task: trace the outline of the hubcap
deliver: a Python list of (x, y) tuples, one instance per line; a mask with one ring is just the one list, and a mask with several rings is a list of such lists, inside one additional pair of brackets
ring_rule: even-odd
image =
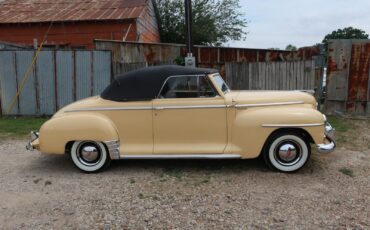
[(279, 156), (282, 160), (286, 161), (290, 161), (294, 159), (296, 157), (297, 153), (297, 151), (294, 145), (290, 144), (284, 144), (282, 145), (281, 145), (278, 151)]
[(280, 164), (284, 166), (292, 166), (299, 162), (302, 157), (302, 148), (300, 144), (295, 141), (291, 140), (284, 140), (279, 143), (276, 147), (274, 151), (274, 156), (276, 161)]
[(101, 151), (99, 147), (95, 143), (89, 142), (82, 142), (79, 146), (77, 150), (78, 152), (78, 160), (83, 164), (87, 166), (92, 166), (96, 165), (100, 162), (101, 158)]
[(81, 151), (81, 157), (85, 160), (91, 162), (91, 161), (95, 161), (98, 157), (98, 151), (96, 147), (94, 146), (84, 146)]

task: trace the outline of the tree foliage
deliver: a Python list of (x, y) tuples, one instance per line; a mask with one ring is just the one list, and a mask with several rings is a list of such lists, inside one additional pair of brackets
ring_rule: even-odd
[[(219, 45), (228, 41), (245, 39), (246, 35), (245, 29), (248, 24), (244, 18), (244, 13), (240, 11), (240, 7), (239, 0), (192, 0), (193, 32), (193, 36), (194, 44), (213, 45)], [(156, 0), (159, 13), (160, 28), (161, 38), (162, 42), (173, 43), (185, 43), (186, 39), (185, 32), (185, 8), (183, 0)]]
[(369, 37), (369, 35), (364, 31), (363, 30), (351, 27), (347, 27), (345, 28), (336, 30), (329, 34), (325, 36), (322, 42), (324, 43), (326, 50), (328, 45), (328, 40), (333, 39), (368, 39)]
[(297, 47), (291, 44), (290, 44), (286, 46), (285, 50), (290, 51), (297, 51)]

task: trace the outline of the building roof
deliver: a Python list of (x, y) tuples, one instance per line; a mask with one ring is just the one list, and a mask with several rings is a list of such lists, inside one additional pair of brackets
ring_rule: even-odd
[(134, 19), (139, 17), (146, 7), (147, 0), (6, 0), (2, 1), (0, 0), (0, 23), (30, 23), (49, 22), (53, 21), (57, 22), (74, 21), (85, 21), (108, 20), (115, 20)]
[(214, 69), (198, 68), (192, 68), (180, 66), (172, 65), (165, 66), (161, 66), (149, 67), (140, 69), (129, 72), (117, 78), (102, 92), (101, 96), (103, 99), (117, 101), (135, 101), (150, 100), (155, 99), (158, 95), (163, 85), (167, 78), (171, 76), (185, 75), (204, 75), (218, 72)]

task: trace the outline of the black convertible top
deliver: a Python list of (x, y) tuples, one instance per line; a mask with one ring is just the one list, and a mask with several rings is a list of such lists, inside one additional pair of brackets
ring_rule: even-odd
[(150, 100), (156, 98), (158, 94), (166, 79), (171, 76), (182, 75), (205, 75), (219, 72), (215, 69), (197, 68), (192, 68), (180, 66), (172, 65), (163, 66), (149, 67), (129, 72), (123, 75), (118, 77), (102, 92), (101, 96), (103, 99), (117, 101), (135, 101)]

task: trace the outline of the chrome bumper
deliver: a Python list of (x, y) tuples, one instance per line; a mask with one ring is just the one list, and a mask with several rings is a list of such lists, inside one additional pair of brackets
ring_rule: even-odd
[(30, 139), (31, 139), (26, 146), (26, 149), (29, 151), (34, 151), (32, 150), (36, 149), (33, 143), (34, 142), (39, 138), (39, 133), (34, 131), (31, 131), (30, 135)]
[(330, 142), (327, 144), (319, 144), (317, 145), (319, 153), (329, 153), (333, 152), (336, 146), (334, 135), (334, 133), (335, 129), (327, 122), (325, 122), (325, 138)]

